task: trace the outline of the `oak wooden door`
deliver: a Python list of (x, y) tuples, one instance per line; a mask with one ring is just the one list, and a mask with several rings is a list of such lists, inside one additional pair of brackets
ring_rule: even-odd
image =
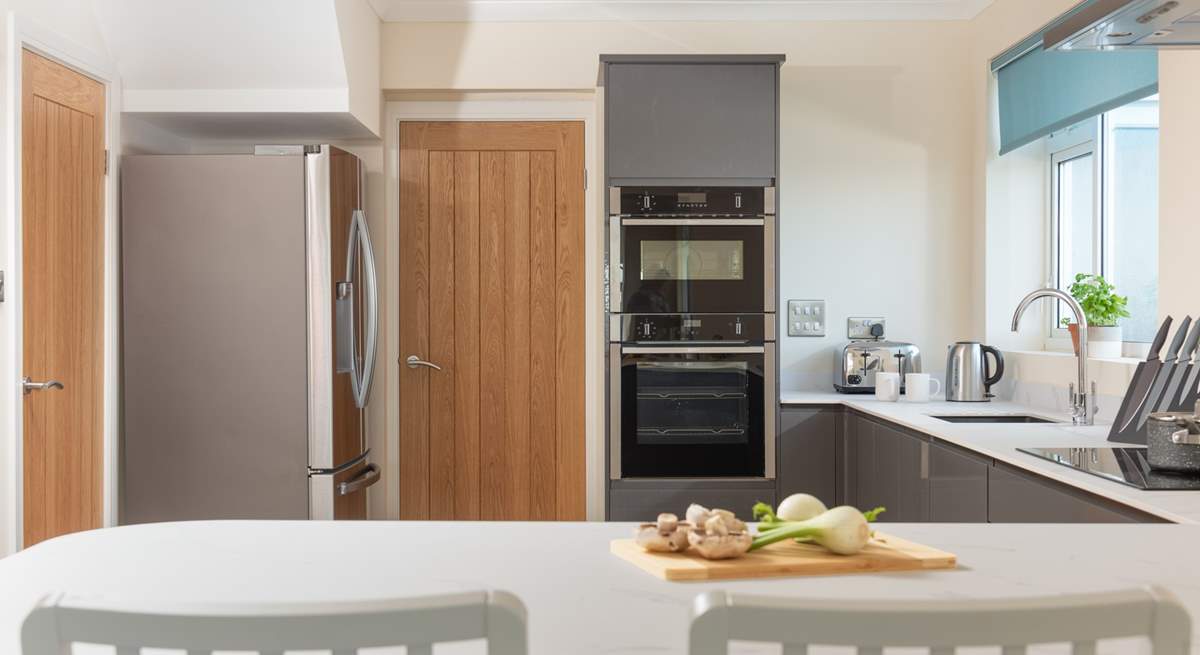
[[(400, 516), (405, 519), (583, 520), (585, 514), (584, 415), (584, 204), (583, 125), (576, 122), (436, 122), (402, 124), (400, 142), (400, 473)], [(410, 356), (437, 366), (405, 365)]]
[(63, 533), (99, 527), (102, 521), (103, 321), (103, 206), (105, 163), (104, 85), (30, 51), (22, 52), (22, 205), (23, 375), (35, 383), (60, 382), (62, 387), (30, 390), (23, 395), (23, 543), (24, 547)]

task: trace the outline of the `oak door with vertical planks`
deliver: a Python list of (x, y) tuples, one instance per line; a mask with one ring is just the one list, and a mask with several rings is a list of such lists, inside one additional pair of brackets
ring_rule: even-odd
[[(583, 124), (576, 122), (430, 122), (400, 124), (400, 181), (400, 514), (402, 519), (581, 520), (585, 517), (584, 381), (584, 201)], [(440, 368), (404, 365), (411, 355)]]
[(23, 374), (34, 382), (60, 381), (63, 388), (28, 391), (23, 397), (22, 475), (23, 543), (25, 547), (64, 533), (100, 527), (102, 520), (103, 322), (103, 218), (105, 118), (105, 93), (103, 84), (34, 53), (23, 50), (21, 127)]

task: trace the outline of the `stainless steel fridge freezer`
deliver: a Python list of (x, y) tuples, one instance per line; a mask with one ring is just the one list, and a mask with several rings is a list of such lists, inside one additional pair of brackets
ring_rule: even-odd
[(363, 209), (364, 172), (359, 159), (331, 146), (273, 147), (255, 155), (140, 155), (121, 158), (122, 364), (121, 523), (199, 519), (366, 518), (366, 489), (381, 477), (366, 444), (364, 408), (370, 393), (378, 331), (378, 288), (373, 251)]

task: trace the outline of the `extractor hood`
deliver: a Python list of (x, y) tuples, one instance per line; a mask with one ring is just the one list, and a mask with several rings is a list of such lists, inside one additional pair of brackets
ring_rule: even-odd
[(1043, 48), (1063, 51), (1088, 50), (1179, 48), (1200, 48), (1200, 0), (1091, 0), (1078, 6), (1044, 33)]

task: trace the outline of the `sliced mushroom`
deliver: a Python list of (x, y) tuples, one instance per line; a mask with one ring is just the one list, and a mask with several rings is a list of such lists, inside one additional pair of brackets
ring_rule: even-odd
[(694, 504), (688, 508), (687, 517), (695, 527), (688, 534), (689, 543), (700, 555), (708, 559), (723, 559), (737, 557), (748, 551), (753, 540), (744, 522), (740, 520), (730, 511), (721, 509), (710, 510), (699, 505)]
[(646, 550), (660, 552), (682, 552), (688, 548), (688, 535), (692, 526), (686, 522), (680, 522), (675, 514), (663, 513), (657, 517), (656, 523), (646, 523), (640, 524), (635, 533), (635, 542)]
[(735, 533), (718, 534), (710, 531), (697, 529), (692, 531), (688, 534), (689, 543), (694, 550), (707, 559), (723, 559), (739, 557), (748, 551), (753, 541), (753, 537), (746, 531)]

